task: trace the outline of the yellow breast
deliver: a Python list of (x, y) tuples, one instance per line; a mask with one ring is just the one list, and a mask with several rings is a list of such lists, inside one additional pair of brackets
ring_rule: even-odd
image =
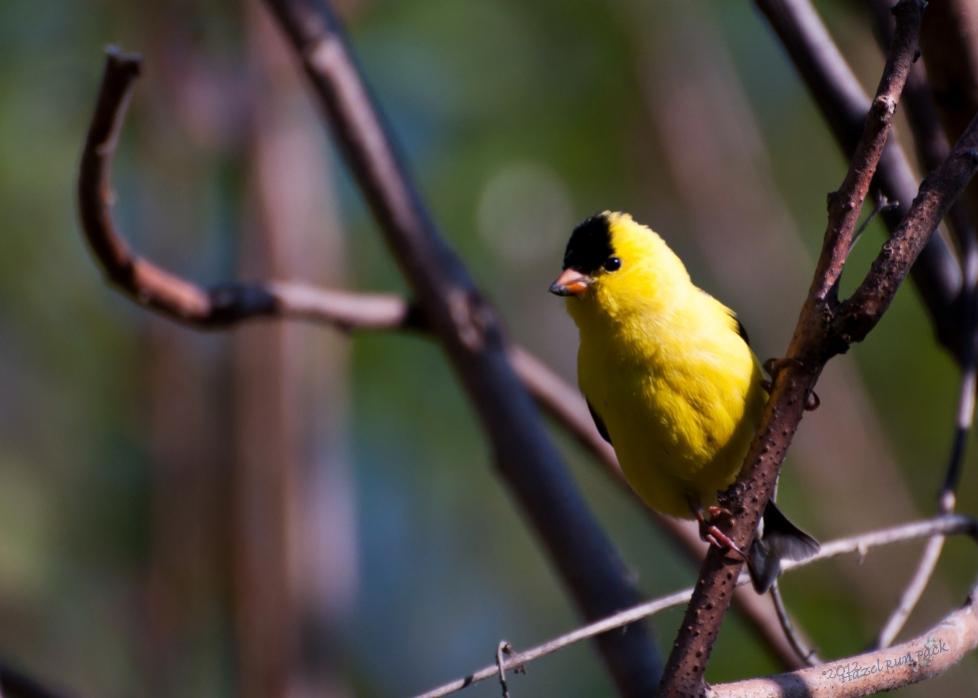
[(691, 505), (707, 506), (715, 501), (716, 493), (732, 483), (740, 469), (765, 401), (759, 364), (722, 305), (697, 289), (697, 294), (675, 312), (636, 318), (609, 334), (609, 328), (582, 328), (578, 366), (580, 387), (607, 428), (627, 480), (649, 506), (664, 513), (689, 518), (692, 514)]

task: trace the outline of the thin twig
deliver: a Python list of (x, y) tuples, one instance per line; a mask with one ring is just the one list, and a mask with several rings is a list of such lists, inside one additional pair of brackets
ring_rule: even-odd
[(78, 184), (78, 199), (82, 228), (90, 247), (110, 282), (135, 302), (183, 323), (198, 327), (221, 328), (246, 320), (274, 316), (327, 320), (336, 327), (368, 329), (414, 324), (418, 319), (402, 301), (386, 296), (327, 291), (296, 282), (275, 281), (263, 283), (223, 283), (207, 288), (174, 274), (135, 254), (117, 228), (111, 213), (113, 198), (110, 176), (112, 163), (128, 104), (141, 68), (141, 58), (110, 47), (97, 106), (83, 153)]
[(877, 197), (873, 208), (861, 223), (855, 231), (849, 248), (850, 254), (866, 229), (870, 225), (877, 215), (884, 211), (892, 209), (899, 206), (899, 202), (892, 202), (886, 199), (885, 195), (879, 194)]
[[(945, 514), (953, 512), (956, 502), (956, 491), (960, 478), (968, 435), (974, 422), (975, 402), (978, 325), (978, 245), (972, 237), (963, 238), (965, 290), (962, 324), (970, 341), (964, 352), (956, 418), (949, 457), (941, 489), (938, 495), (938, 513)], [(897, 605), (885, 623), (877, 638), (876, 647), (886, 647), (893, 643), (921, 598), (937, 565), (944, 546), (944, 537), (932, 537), (928, 542), (914, 572)]]
[(502, 698), (510, 698), (510, 693), (505, 674), (505, 661), (504, 657), (512, 654), (512, 649), (508, 641), (503, 640), (497, 645), (496, 658), (496, 665), (501, 688)]
[(807, 666), (816, 666), (822, 662), (814, 648), (809, 646), (794, 626), (784, 602), (779, 583), (776, 580), (770, 589), (770, 595), (782, 628), (786, 637), (802, 663)]
[[(871, 549), (935, 535), (943, 536), (965, 534), (973, 537), (978, 535), (978, 519), (959, 515), (947, 515), (900, 525), (825, 543), (816, 555), (801, 561), (785, 561), (783, 567), (785, 572), (809, 565), (815, 562), (846, 554), (857, 553), (862, 557)], [(666, 596), (640, 604), (526, 650), (513, 654), (501, 664), (504, 669), (512, 669), (594, 636), (627, 626), (643, 618), (680, 605), (689, 600), (694, 589), (690, 587)], [(482, 668), (466, 676), (421, 694), (416, 698), (436, 698), (452, 693), (499, 674), (499, 668), (494, 664)], [(736, 581), (736, 586), (748, 585), (750, 578), (743, 573)]]
[(910, 581), (904, 590), (897, 605), (892, 612), (878, 635), (875, 645), (876, 649), (890, 646), (905, 624), (926, 588), (939, 560), (945, 541), (944, 537), (934, 536), (928, 540), (915, 570)]

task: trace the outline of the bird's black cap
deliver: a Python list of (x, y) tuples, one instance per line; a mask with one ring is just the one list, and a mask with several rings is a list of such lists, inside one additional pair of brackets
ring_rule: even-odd
[(586, 274), (592, 274), (597, 271), (608, 258), (612, 256), (614, 252), (611, 242), (610, 220), (607, 213), (599, 213), (585, 220), (574, 229), (566, 249), (563, 262), (563, 269), (571, 268)]

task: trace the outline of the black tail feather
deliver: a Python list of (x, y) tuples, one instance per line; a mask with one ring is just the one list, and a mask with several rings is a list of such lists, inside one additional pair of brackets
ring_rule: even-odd
[(774, 582), (780, 572), (782, 559), (801, 560), (816, 554), (820, 547), (819, 543), (811, 536), (793, 524), (778, 508), (773, 501), (769, 501), (764, 511), (762, 533), (755, 540), (750, 549), (747, 560), (749, 573), (755, 590), (759, 593), (765, 593)]

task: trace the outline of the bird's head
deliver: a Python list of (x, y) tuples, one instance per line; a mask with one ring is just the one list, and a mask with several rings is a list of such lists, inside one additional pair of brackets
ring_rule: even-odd
[(587, 219), (574, 229), (565, 252), (562, 272), (550, 286), (550, 292), (567, 298), (567, 310), (579, 325), (586, 316), (620, 321), (636, 312), (649, 312), (667, 303), (670, 294), (689, 285), (689, 277), (682, 263), (659, 236), (649, 228), (636, 222), (629, 214), (605, 211)]

